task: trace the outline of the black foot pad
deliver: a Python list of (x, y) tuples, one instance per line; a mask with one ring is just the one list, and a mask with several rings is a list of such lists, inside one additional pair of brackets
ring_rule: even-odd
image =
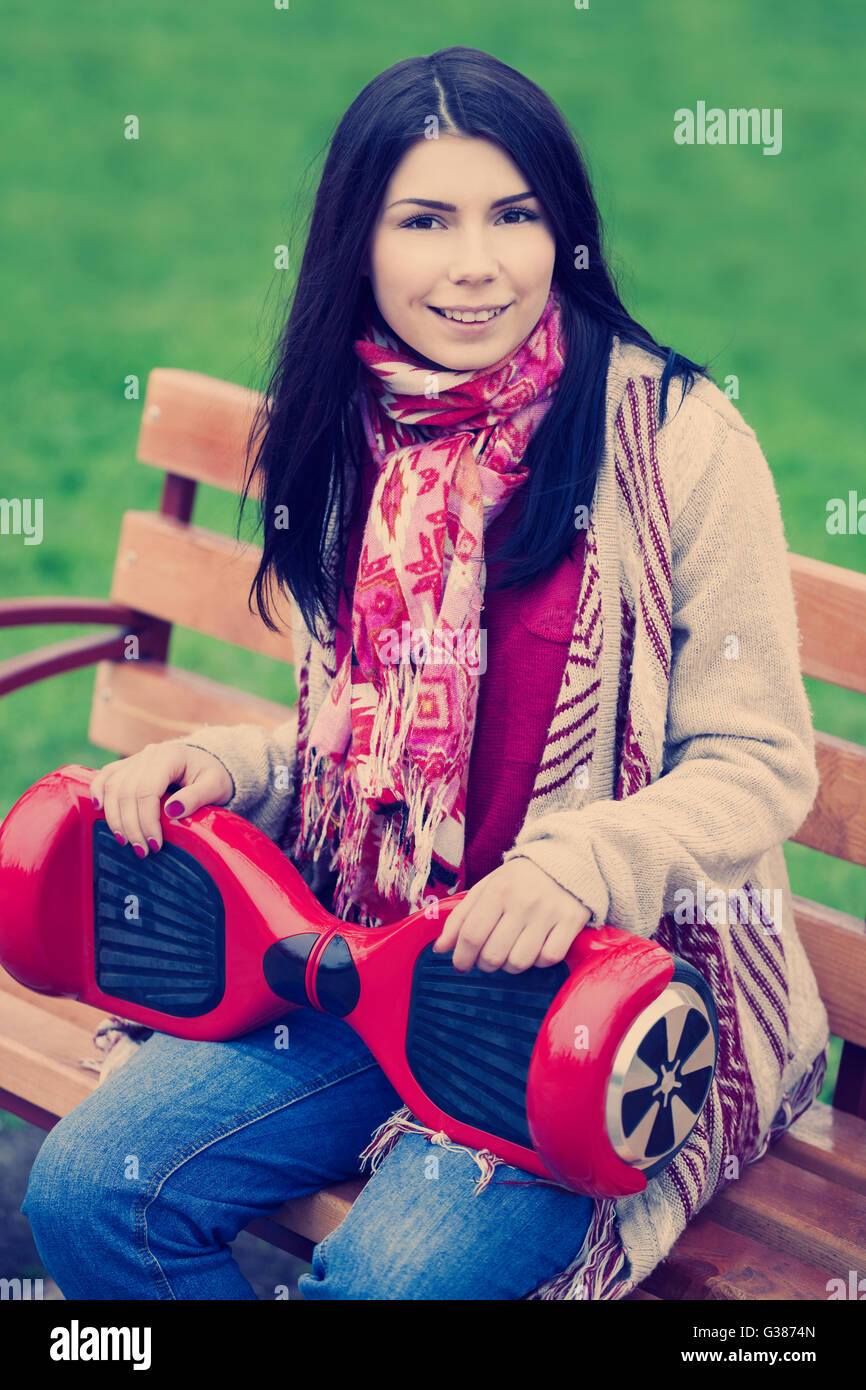
[(419, 956), (414, 969), (405, 1051), (411, 1072), (432, 1101), (449, 1116), (524, 1147), (532, 1147), (526, 1117), (526, 1087), (530, 1062), (540, 1026), (556, 994), (570, 975), (564, 962), (550, 967), (534, 967), (513, 976), (500, 970), (488, 973), (474, 967), (462, 976), (453, 967), (451, 954), (434, 954), (431, 943)]
[(216, 1007), (225, 991), (225, 904), (213, 879), (191, 854), (165, 842), (160, 850), (139, 860), (129, 844), (120, 846), (104, 819), (93, 824), (93, 866), (95, 977), (97, 986), (108, 995), (180, 1018), (198, 1017)]

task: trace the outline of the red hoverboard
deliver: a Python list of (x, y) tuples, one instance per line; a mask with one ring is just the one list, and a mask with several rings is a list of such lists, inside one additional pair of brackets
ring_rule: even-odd
[(72, 997), (168, 1034), (199, 1040), (227, 1040), (305, 1006), (345, 1019), (363, 1039), (406, 1104), (421, 1122), (472, 1148), (488, 1148), (506, 1162), (595, 1198), (637, 1194), (681, 1149), (699, 1118), (715, 1073), (719, 1023), (709, 987), (698, 971), (657, 944), (609, 925), (581, 930), (562, 963), (520, 972), (455, 971), (450, 954), (434, 954), (432, 944), (465, 891), (377, 930), (361, 928), (326, 912), (298, 871), (269, 837), (241, 816), (222, 807), (204, 806), (179, 823), (161, 813), (163, 847), (142, 859), (117, 841), (88, 793), (94, 770), (70, 764), (42, 778), (21, 796), (0, 827), (0, 962), (17, 981), (40, 993)]

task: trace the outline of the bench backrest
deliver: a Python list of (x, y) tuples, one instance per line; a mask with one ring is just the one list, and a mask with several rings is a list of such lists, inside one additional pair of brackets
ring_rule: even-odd
[[(149, 375), (137, 452), (138, 461), (166, 472), (159, 513), (125, 513), (110, 596), (157, 620), (141, 661), (104, 661), (99, 663), (89, 733), (93, 743), (120, 754), (132, 753), (148, 742), (182, 735), (198, 724), (260, 721), (270, 728), (286, 719), (289, 708), (166, 664), (165, 655), (173, 623), (290, 664), (294, 659), (285, 611), (285, 635), (274, 635), (248, 607), (248, 592), (260, 558), (260, 550), (191, 524), (196, 487), (201, 482), (238, 494), (243, 486), (247, 435), (261, 398), (257, 392), (195, 372), (156, 368)], [(832, 1033), (845, 1040), (835, 1103), (866, 1117), (866, 924), (855, 916), (795, 896), (796, 922), (827, 1009)], [(866, 575), (792, 553), (790, 563), (802, 643), (801, 659), (804, 675), (866, 695)], [(866, 866), (866, 748), (819, 730), (816, 734), (820, 790), (810, 813), (793, 840), (855, 865)]]
[[(111, 588), (111, 598), (152, 618), (140, 659), (98, 662), (88, 738), (98, 746), (126, 756), (148, 743), (184, 735), (197, 725), (257, 722), (273, 728), (287, 719), (290, 708), (166, 663), (171, 628), (175, 624), (292, 665), (294, 659), (290, 629), (291, 603), (278, 610), (286, 631), (275, 635), (248, 606), (249, 590), (260, 559), (261, 549), (191, 523), (197, 483), (205, 483), (238, 495), (243, 487), (247, 436), (261, 398), (259, 393), (185, 369), (154, 369), (149, 376), (137, 449), (137, 460), (166, 473), (159, 512), (128, 511), (124, 514)], [(255, 515), (256, 499), (251, 491), (248, 507)]]

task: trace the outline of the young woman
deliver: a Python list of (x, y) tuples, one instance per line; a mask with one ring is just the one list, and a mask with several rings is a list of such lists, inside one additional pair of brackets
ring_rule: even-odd
[[(521, 74), (476, 49), (454, 48), (399, 63), (370, 82), (347, 111), (332, 141), (276, 369), (255, 464), (265, 535), (255, 594), (267, 622), (273, 587), (294, 596), (300, 696), (296, 713), (281, 729), (207, 727), (102, 767), (91, 789), (116, 835), (142, 855), (161, 849), (160, 798), (173, 785), (167, 815), (221, 803), (246, 816), (278, 842), (336, 914), (370, 928), (468, 888), (436, 942), (459, 970), (516, 972), (561, 961), (578, 932), (608, 921), (662, 942), (710, 979), (721, 1020), (718, 1071), (700, 1122), (675, 1158), (634, 1198), (594, 1201), (437, 1136), (415, 1122), (371, 1055), (345, 1022), (306, 1009), (288, 1015), (290, 1047), (279, 1049), (271, 1026), (226, 1044), (195, 1043), (136, 1029), (106, 1060), (102, 1085), (53, 1129), (37, 1157), (24, 1205), (43, 1261), (67, 1298), (255, 1298), (228, 1245), (254, 1217), (373, 1165), (372, 1177), (344, 1222), (317, 1247), (299, 1288), (306, 1299), (620, 1298), (653, 1268), (694, 1213), (818, 1094), (826, 1061), (827, 1020), (794, 926), (781, 846), (806, 815), (817, 787), (811, 723), (798, 663), (796, 626), (778, 498), (754, 433), (701, 367), (659, 346), (622, 306), (605, 265), (596, 206), (576, 144), (550, 98)], [(681, 385), (675, 411), (665, 409), (669, 382)]]

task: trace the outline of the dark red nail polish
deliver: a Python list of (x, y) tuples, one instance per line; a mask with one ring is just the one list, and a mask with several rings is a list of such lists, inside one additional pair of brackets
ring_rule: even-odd
[(126, 845), (126, 840), (124, 836), (115, 831), (115, 837), (118, 842), (122, 845)]
[(148, 840), (148, 844), (151, 849), (155, 851), (159, 850), (159, 844), (157, 840), (151, 837)]
[(184, 808), (181, 802), (173, 801), (166, 806), (166, 813), (170, 816), (177, 816), (183, 813)]
[(144, 847), (136, 844), (133, 847), (136, 854), (139, 858), (144, 857), (146, 853)]

